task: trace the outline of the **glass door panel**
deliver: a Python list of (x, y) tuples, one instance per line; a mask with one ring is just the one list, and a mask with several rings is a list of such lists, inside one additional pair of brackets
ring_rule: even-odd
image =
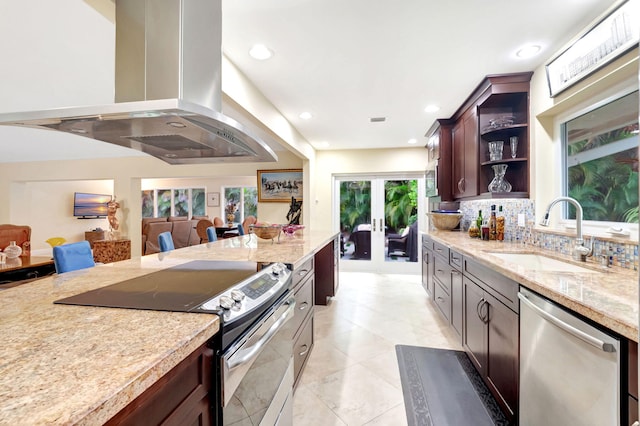
[(338, 224), (341, 235), (340, 243), (341, 265), (342, 270), (387, 272), (391, 273), (420, 273), (420, 266), (417, 260), (419, 247), (418, 220), (423, 209), (423, 199), (417, 195), (424, 193), (424, 177), (385, 178), (361, 176), (353, 177), (336, 178), (336, 188), (335, 199), (339, 200)]

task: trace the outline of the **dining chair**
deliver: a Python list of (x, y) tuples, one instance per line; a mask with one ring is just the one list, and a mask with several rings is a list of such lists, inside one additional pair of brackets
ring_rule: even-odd
[(167, 231), (158, 235), (158, 241), (159, 247), (161, 252), (166, 252), (172, 250), (176, 249), (175, 248), (172, 237), (171, 232)]
[(79, 242), (59, 245), (53, 247), (53, 257), (55, 269), (58, 274), (86, 268), (94, 267), (95, 263), (89, 242), (85, 240)]
[(214, 217), (213, 224), (216, 227), (222, 227), (224, 226), (224, 222), (221, 218), (217, 217)]
[(207, 236), (209, 242), (212, 242), (217, 241), (217, 237), (216, 230), (214, 226), (209, 226), (211, 227), (206, 228), (206, 232)]
[(238, 234), (239, 235), (245, 235), (245, 232), (242, 224), (238, 224), (237, 228)]

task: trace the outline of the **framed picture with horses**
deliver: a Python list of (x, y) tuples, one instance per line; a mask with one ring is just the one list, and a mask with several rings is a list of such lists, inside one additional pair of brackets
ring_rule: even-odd
[(257, 170), (258, 192), (258, 202), (291, 202), (292, 198), (296, 200), (301, 201), (303, 197), (303, 176), (302, 169), (279, 169), (275, 170)]

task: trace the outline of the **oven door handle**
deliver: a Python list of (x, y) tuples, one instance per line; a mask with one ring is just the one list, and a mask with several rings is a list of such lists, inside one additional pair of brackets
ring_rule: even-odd
[(274, 322), (268, 330), (255, 344), (248, 348), (239, 351), (226, 361), (228, 370), (230, 371), (250, 361), (259, 354), (262, 349), (293, 315), (295, 310), (296, 303), (294, 297), (291, 297), (283, 304), (288, 306), (287, 310)]

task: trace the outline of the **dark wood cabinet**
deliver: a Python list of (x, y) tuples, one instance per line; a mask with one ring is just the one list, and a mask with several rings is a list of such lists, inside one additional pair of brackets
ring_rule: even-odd
[[(518, 397), (519, 361), (518, 353), (519, 321), (518, 314), (494, 296), (490, 283), (484, 282), (477, 282), (464, 275), (463, 280), (464, 313), (463, 322), (463, 346), (476, 368), (505, 413), (511, 421), (517, 418)], [(517, 283), (512, 282), (517, 289)], [(505, 277), (504, 281), (511, 281)]]
[[(486, 76), (450, 119), (438, 119), (426, 135), (438, 135), (439, 144), (438, 177), (438, 193), (443, 201), (474, 198), (525, 198), (529, 196), (529, 173), (530, 165), (529, 132), (529, 88), (532, 72)], [(507, 167), (505, 178), (512, 186), (511, 192), (490, 192), (488, 188), (495, 175), (493, 166), (504, 163)], [(504, 141), (502, 159), (491, 161), (489, 156), (488, 143), (495, 141)], [(519, 138), (516, 158), (511, 158), (510, 141), (511, 136)]]
[(461, 341), (463, 334), (463, 277), (461, 272), (453, 268), (450, 270), (451, 278), (451, 320), (450, 318), (451, 325), (460, 338)]
[(462, 341), (463, 325), (463, 288), (461, 268), (462, 255), (441, 244), (431, 241), (429, 237), (425, 235), (423, 240), (423, 283), (435, 304), (435, 305)]
[(434, 292), (433, 269), (433, 257), (434, 255), (431, 249), (432, 246), (426, 236), (423, 236), (422, 265), (422, 285), (432, 301), (434, 298)]
[(210, 406), (215, 397), (212, 393), (213, 381), (213, 350), (204, 345), (182, 361), (105, 424), (110, 425), (139, 425), (143, 424), (164, 425), (207, 425), (212, 424)]
[(478, 195), (478, 130), (477, 117), (475, 108), (470, 108), (453, 127), (452, 132), (452, 179), (453, 197), (457, 199), (460, 198), (470, 197)]
[(638, 388), (638, 343), (634, 341), (628, 341), (628, 362), (627, 366), (628, 396), (628, 420), (627, 424), (631, 424), (639, 419)]
[(338, 244), (336, 240), (332, 240), (315, 254), (315, 273), (316, 277), (315, 286), (315, 303), (319, 305), (326, 305), (330, 297), (332, 297), (336, 294), (338, 283)]

